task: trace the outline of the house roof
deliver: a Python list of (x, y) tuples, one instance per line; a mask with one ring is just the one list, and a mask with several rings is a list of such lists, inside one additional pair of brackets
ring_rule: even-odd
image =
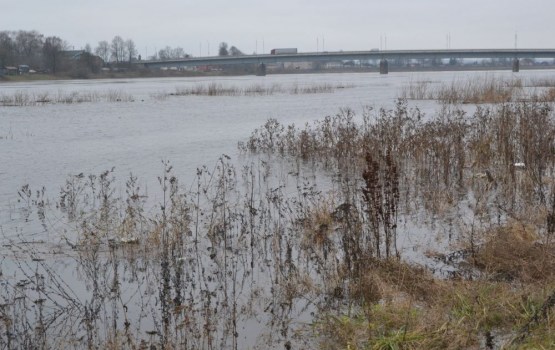
[(65, 50), (67, 51), (62, 51), (62, 54), (72, 59), (78, 59), (80, 58), (82, 54), (86, 52), (85, 50)]

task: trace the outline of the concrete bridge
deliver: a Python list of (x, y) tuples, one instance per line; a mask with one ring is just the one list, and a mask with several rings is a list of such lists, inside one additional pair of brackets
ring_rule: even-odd
[(310, 52), (291, 54), (278, 54), (274, 55), (266, 54), (257, 55), (197, 57), (171, 60), (155, 60), (135, 61), (134, 64), (143, 66), (147, 68), (178, 67), (187, 67), (209, 65), (257, 64), (261, 73), (265, 74), (265, 65), (270, 64), (288, 62), (328, 62), (352, 60), (378, 60), (380, 64), (380, 74), (388, 74), (389, 60), (432, 59), (509, 59), (513, 61), (512, 70), (519, 72), (519, 60), (523, 58), (544, 58), (551, 59), (555, 58), (555, 49), (446, 49), (444, 50), (383, 50), (324, 52)]

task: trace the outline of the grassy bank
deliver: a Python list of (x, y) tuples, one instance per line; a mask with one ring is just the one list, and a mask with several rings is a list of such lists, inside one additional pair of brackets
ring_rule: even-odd
[(555, 247), (551, 244), (537, 244), (531, 237), (526, 237), (520, 226), (501, 227), (464, 261), (481, 274), (478, 278), (439, 279), (423, 268), (395, 260), (377, 261), (371, 263), (355, 282), (352, 299), (355, 303), (345, 307), (344, 314), (324, 314), (315, 325), (316, 332), (322, 336), (321, 349), (550, 349), (555, 345), (554, 324), (555, 279), (552, 272), (554, 260)]

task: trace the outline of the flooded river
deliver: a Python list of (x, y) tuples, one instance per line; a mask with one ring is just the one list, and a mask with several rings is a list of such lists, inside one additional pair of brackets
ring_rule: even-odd
[[(122, 92), (130, 97), (133, 101), (58, 104), (18, 107), (0, 107), (0, 226), (6, 227), (13, 218), (5, 217), (18, 200), (17, 191), (25, 183), (35, 190), (44, 187), (56, 194), (68, 174), (96, 174), (113, 167), (118, 174), (124, 177), (131, 172), (147, 183), (155, 182), (162, 170), (161, 160), (170, 160), (181, 179), (193, 179), (196, 168), (203, 165), (212, 166), (222, 153), (237, 159), (237, 143), (244, 140), (267, 120), (273, 118), (284, 124), (302, 125), (338, 113), (341, 108), (350, 108), (359, 112), (366, 106), (392, 108), (403, 87), (412, 82), (427, 81), (436, 84), (470, 80), (476, 77), (528, 78), (536, 76), (544, 78), (554, 77), (555, 71), (522, 71), (515, 76), (512, 72), (448, 72), (426, 73), (394, 73), (384, 76), (372, 73), (360, 74), (271, 75), (264, 77), (178, 78), (118, 80), (88, 80), (58, 81), (0, 84), (0, 95), (12, 95), (21, 92), (36, 95), (47, 93), (51, 95), (94, 92), (99, 93)], [(259, 85), (265, 87), (280, 86), (283, 92), (266, 95), (242, 96), (171, 96), (159, 98), (160, 94), (172, 94), (176, 89), (212, 84), (243, 88)], [(296, 87), (321, 85), (327, 84), (333, 87), (333, 92), (296, 94), (289, 93)], [(413, 102), (425, 113), (433, 115), (436, 105), (433, 101)]]
[[(23, 348), (38, 341), (48, 348), (102, 348), (108, 345), (134, 347), (173, 343), (179, 348), (296, 348), (311, 345), (310, 323), (321, 304), (335, 303), (313, 293), (313, 286), (331, 283), (317, 278), (321, 266), (317, 264), (300, 272), (305, 257), (294, 246), (304, 242), (282, 223), (283, 217), (294, 216), (295, 207), (282, 206), (282, 189), (292, 185), (302, 194), (293, 202), (299, 212), (312, 203), (301, 203), (324, 187), (327, 180), (290, 180), (286, 164), (271, 170), (280, 174), (273, 185), (261, 185), (267, 161), (241, 155), (236, 145), (271, 118), (284, 125), (302, 126), (350, 107), (359, 117), (366, 107), (393, 109), (403, 87), (422, 80), (432, 85), (492, 76), (508, 79), (555, 78), (555, 71), (508, 72), (442, 72), (428, 73), (273, 75), (262, 77), (156, 78), (149, 79), (48, 81), (0, 84), (0, 96), (28, 96), (111, 95), (123, 96), (110, 102), (101, 98), (79, 103), (42, 103), (20, 106), (0, 106), (0, 231), (2, 235), (4, 256), (0, 262), (0, 309), (2, 316), (0, 348)], [(130, 212), (129, 192), (138, 186), (143, 199), (140, 210), (150, 228), (163, 230), (161, 238), (151, 238), (153, 243), (166, 240), (166, 232), (153, 221), (164, 222), (182, 214), (190, 224), (180, 244), (151, 258), (144, 250), (123, 252), (103, 245), (96, 250), (79, 247), (74, 231), (77, 226), (92, 235), (105, 229), (88, 216), (86, 224), (72, 223), (66, 217), (72, 196), (93, 202), (95, 198), (122, 198), (115, 216)], [(193, 95), (179, 96), (179, 91), (209, 85), (238, 90), (257, 88), (267, 93), (207, 96)], [(179, 192), (199, 195), (196, 209), (178, 211)], [(432, 119), (439, 105), (434, 100), (408, 101)], [(231, 210), (230, 202), (243, 203), (250, 211), (242, 212)], [(255, 209), (246, 202), (249, 185), (253, 201), (264, 203)], [(180, 191), (172, 192), (173, 177), (179, 178)], [(111, 191), (109, 195), (96, 197), (105, 186)], [(303, 87), (326, 87), (301, 93)], [(283, 237), (276, 240), (274, 232), (283, 232)], [(62, 204), (65, 215), (55, 213)], [(230, 177), (244, 180), (238, 186)], [(213, 204), (212, 211), (199, 209)], [(130, 173), (137, 178), (130, 186)], [(223, 219), (217, 223), (209, 214)], [(101, 213), (104, 204), (95, 203)]]

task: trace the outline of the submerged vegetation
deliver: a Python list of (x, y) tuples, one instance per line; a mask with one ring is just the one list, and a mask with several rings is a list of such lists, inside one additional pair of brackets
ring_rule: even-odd
[(78, 91), (66, 92), (60, 91), (56, 94), (51, 94), (47, 92), (33, 94), (25, 91), (17, 91), (12, 94), (0, 94), (0, 106), (15, 106), (19, 107), (28, 106), (35, 106), (47, 104), (69, 104), (80, 103), (103, 102), (131, 102), (135, 99), (130, 95), (120, 90), (109, 90), (105, 92), (89, 91), (76, 92)]
[[(421, 81), (411, 82), (402, 88), (399, 94), (400, 98), (416, 100), (437, 100), (451, 104), (469, 104), (502, 103), (524, 101), (530, 101), (551, 102), (555, 101), (555, 90), (553, 82), (547, 79), (529, 79), (527, 82), (520, 79), (504, 79), (492, 76), (481, 79), (471, 79), (459, 81), (454, 81), (449, 84), (444, 84), (437, 85), (430, 81)], [(529, 88), (538, 88), (533, 91)]]
[[(118, 191), (113, 170), (94, 175), (69, 176), (56, 199), (45, 198), (45, 190), (33, 191), (27, 184), (19, 190), (20, 208), (27, 220), (33, 215), (48, 231), (57, 229), (51, 222), (64, 221), (59, 241), (45, 249), (38, 243), (5, 238), (2, 272), (10, 271), (0, 287), (0, 348), (51, 348), (178, 349), (263, 348), (382, 349), (551, 348), (555, 343), (554, 307), (555, 303), (554, 245), (555, 219), (555, 117), (551, 104), (541, 99), (490, 98), (471, 113), (452, 103), (464, 101), (471, 95), (453, 86), (452, 96), (430, 117), (400, 99), (393, 110), (366, 108), (359, 115), (349, 108), (299, 128), (270, 119), (238, 146), (247, 165), (239, 166), (223, 154), (213, 168), (198, 168), (194, 184), (184, 187), (169, 162), (163, 162), (158, 191), (145, 191), (133, 174), (126, 180), (125, 193)], [(214, 94), (265, 94), (264, 89), (228, 91), (214, 87)], [(82, 286), (66, 283), (66, 274), (78, 273)], [(494, 82), (483, 86), (494, 86), (493, 95), (501, 95)], [(52, 267), (61, 260), (67, 270)]]
[(318, 84), (313, 84), (304, 86), (300, 86), (296, 84), (294, 86), (287, 88), (277, 84), (273, 84), (269, 86), (261, 85), (253, 85), (242, 88), (237, 86), (225, 86), (221, 84), (212, 83), (205, 85), (200, 84), (190, 87), (177, 87), (174, 93), (168, 94), (171, 96), (186, 96), (190, 95), (213, 96), (239, 96), (262, 95), (271, 95), (279, 93), (300, 94), (325, 93), (331, 93), (338, 89), (348, 88), (353, 86), (340, 84), (334, 85), (326, 83)]
[[(254, 96), (280, 94), (305, 94), (332, 93), (338, 89), (342, 89), (352, 87), (352, 85), (339, 84), (335, 85), (325, 83), (321, 84), (312, 84), (304, 86), (295, 85), (288, 88), (275, 84), (269, 86), (261, 85), (253, 85), (245, 87), (230, 86), (214, 83), (204, 85), (201, 84), (190, 87), (176, 87), (174, 92), (170, 93), (162, 92), (155, 93), (150, 95), (152, 99), (159, 100), (164, 100), (171, 96)], [(0, 94), (0, 106), (20, 107), (29, 106), (38, 106), (46, 104), (67, 104), (101, 102), (134, 102), (135, 100), (133, 96), (120, 90), (109, 90), (104, 92), (94, 91), (74, 91), (68, 92), (60, 91), (56, 94), (52, 94), (47, 92), (31, 93), (24, 91), (16, 91), (11, 94)]]
[[(315, 327), (324, 337), (322, 348), (380, 349), (399, 348), (419, 349), (446, 348), (552, 347), (553, 343), (551, 318), (555, 287), (555, 280), (551, 272), (555, 247), (552, 243), (555, 187), (553, 182), (555, 121), (550, 105), (536, 102), (506, 103), (477, 109), (472, 116), (457, 108), (445, 108), (430, 118), (400, 102), (394, 111), (366, 111), (360, 119), (350, 109), (300, 129), (270, 120), (239, 147), (245, 152), (270, 152), (316, 164), (336, 174), (342, 204), (329, 216), (334, 217), (345, 210), (354, 229), (335, 223), (334, 237), (327, 228), (322, 249), (343, 250), (344, 265), (334, 278), (343, 281), (343, 289), (335, 292), (345, 301), (339, 312), (324, 312)], [(404, 252), (393, 245), (400, 231), (404, 231), (403, 241), (411, 240), (411, 232), (423, 226), (437, 240), (445, 242), (453, 249), (451, 253), (442, 253), (441, 246), (424, 248), (432, 261), (402, 257), (415, 247), (405, 246)], [(336, 248), (328, 248), (333, 240), (335, 236)], [(417, 267), (417, 261), (429, 268)]]

